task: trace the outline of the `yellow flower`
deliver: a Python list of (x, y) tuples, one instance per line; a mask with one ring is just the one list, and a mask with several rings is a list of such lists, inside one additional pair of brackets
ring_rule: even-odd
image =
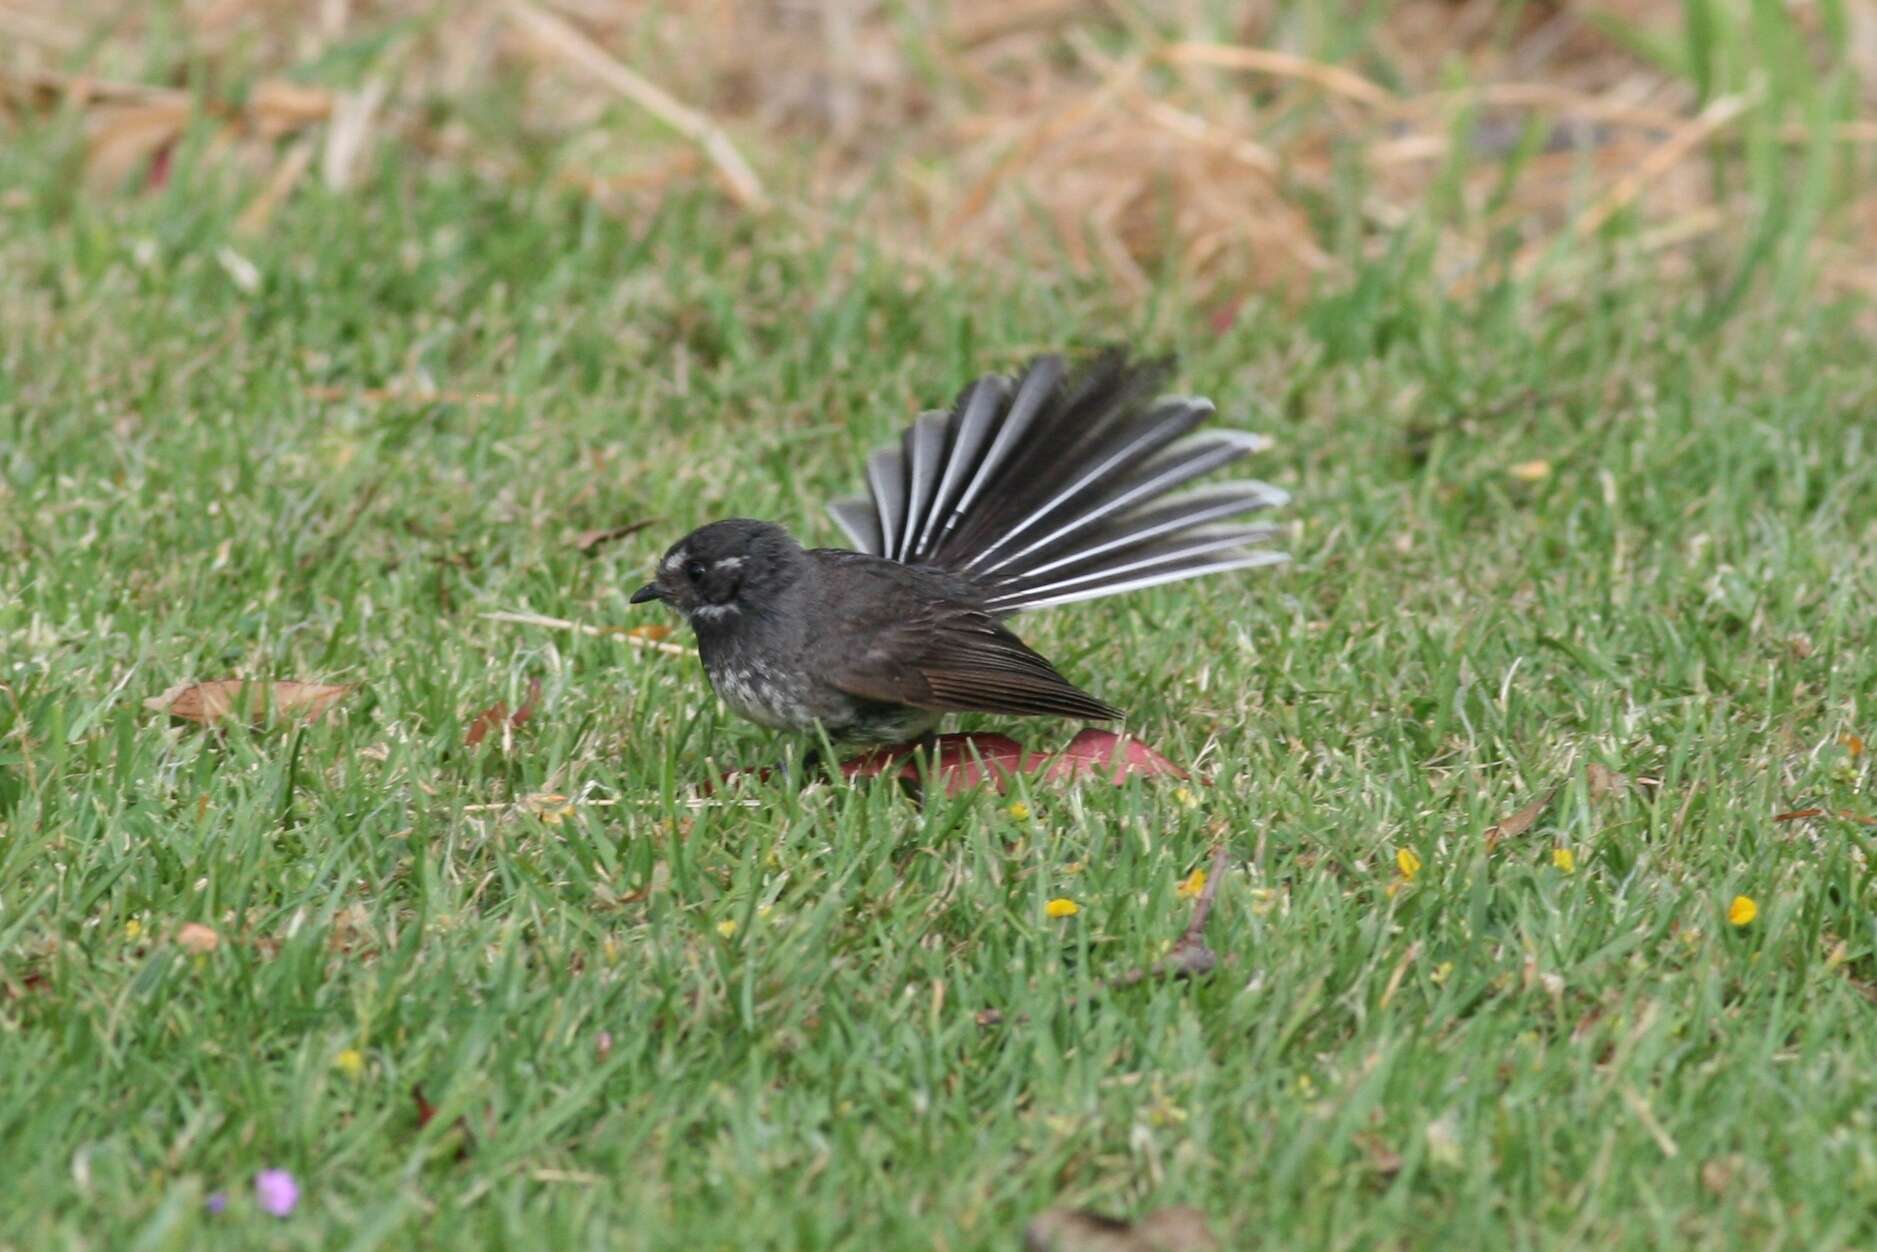
[(1752, 898), (1745, 895), (1737, 895), (1730, 903), (1727, 913), (1728, 922), (1737, 927), (1743, 927), (1753, 922), (1758, 916), (1758, 906)]
[(1174, 789), (1172, 793), (1173, 799), (1181, 806), (1189, 809), (1198, 807), (1199, 800), (1196, 794), (1187, 787), (1182, 786)]
[(1049, 900), (1045, 906), (1045, 914), (1052, 919), (1068, 918), (1080, 912), (1079, 905), (1074, 901), (1063, 896)]
[(1444, 961), (1439, 963), (1431, 973), (1430, 979), (1436, 986), (1443, 986), (1453, 973), (1454, 965), (1453, 961)]
[(716, 924), (715, 930), (726, 939), (733, 937), (737, 933), (738, 923), (733, 919), (726, 919)]
[(139, 919), (133, 918), (125, 923), (124, 934), (126, 940), (135, 941), (141, 936), (143, 928)]
[(1565, 874), (1573, 874), (1575, 867), (1575, 857), (1571, 849), (1563, 847), (1555, 847), (1552, 852), (1552, 862), (1555, 868)]
[(1017, 801), (1010, 804), (1007, 808), (1008, 815), (1013, 819), (1019, 821), (1027, 820), (1031, 815), (1031, 810), (1028, 804), (1021, 801)]
[(1416, 876), (1423, 866), (1421, 858), (1411, 849), (1405, 847), (1398, 850), (1395, 858), (1396, 864), (1401, 874), (1404, 879), (1411, 880)]
[(361, 1052), (355, 1048), (345, 1048), (334, 1057), (334, 1066), (349, 1078), (357, 1078), (364, 1071), (365, 1061)]
[(1180, 883), (1177, 890), (1179, 896), (1186, 898), (1193, 898), (1203, 893), (1207, 880), (1207, 871), (1202, 868), (1196, 868)]

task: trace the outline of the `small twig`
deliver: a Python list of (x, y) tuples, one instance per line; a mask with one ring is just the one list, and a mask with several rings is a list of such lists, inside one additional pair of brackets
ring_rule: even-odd
[(1251, 71), (1310, 83), (1327, 92), (1373, 107), (1395, 104), (1395, 98), (1389, 91), (1359, 74), (1341, 66), (1272, 49), (1197, 42), (1182, 42), (1168, 45), (1160, 51), (1158, 59), (1173, 65), (1199, 65)]
[(309, 398), (324, 402), (356, 401), (366, 403), (461, 404), (498, 404), (503, 402), (504, 396), (491, 392), (466, 392), (445, 390), (429, 391), (396, 387), (376, 388), (359, 388), (312, 384), (305, 389)]
[[(1574, 220), (1567, 233), (1575, 240), (1587, 239), (1640, 196), (1648, 185), (1674, 168), (1757, 101), (1749, 96), (1728, 96), (1713, 101), (1705, 110), (1649, 153)], [(1530, 275), (1553, 240), (1536, 240), (1522, 249), (1514, 261), (1514, 270), (1521, 278)]]
[(1217, 957), (1205, 941), (1205, 930), (1221, 881), (1226, 873), (1229, 861), (1226, 847), (1221, 843), (1213, 849), (1206, 883), (1195, 901), (1192, 914), (1185, 931), (1166, 956), (1149, 968), (1132, 970), (1112, 981), (1114, 986), (1131, 986), (1150, 977), (1186, 978), (1209, 973), (1218, 963)]
[(486, 620), (570, 631), (592, 637), (617, 639), (631, 646), (677, 656), (690, 657), (696, 655), (692, 649), (660, 640), (632, 635), (631, 628), (615, 626), (602, 627), (531, 613), (507, 611), (493, 611), (480, 615)]
[(238, 216), (232, 228), (238, 233), (246, 235), (259, 234), (265, 227), (277, 207), (289, 196), (311, 162), (314, 147), (309, 139), (303, 139), (289, 148), (264, 187)]
[(701, 147), (723, 177), (738, 205), (755, 212), (768, 208), (768, 199), (760, 180), (722, 128), (712, 118), (676, 99), (662, 88), (625, 66), (562, 18), (523, 0), (508, 0), (507, 12), (535, 41), (653, 115)]
[(600, 546), (631, 535), (651, 525), (659, 519), (647, 518), (608, 528), (593, 529), (581, 532), (573, 541), (573, 546), (584, 554), (589, 554)]

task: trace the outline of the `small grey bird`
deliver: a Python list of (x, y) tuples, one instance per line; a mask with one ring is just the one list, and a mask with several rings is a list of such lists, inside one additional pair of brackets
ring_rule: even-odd
[(1071, 370), (1060, 356), (1037, 357), (1016, 378), (984, 376), (964, 388), (952, 410), (925, 413), (867, 464), (868, 497), (838, 501), (829, 508), (855, 549), (803, 549), (781, 526), (737, 517), (704, 525), (674, 544), (630, 602), (666, 601), (695, 629), (704, 670), (717, 693), (736, 713), (765, 726), (872, 744), (911, 742), (929, 734), (943, 713), (957, 711), (1113, 720), (1121, 711), (1075, 686), (1003, 624), (1018, 612), (1285, 560), (1267, 547), (1277, 527), (1215, 524), (1286, 503), (1284, 491), (1256, 481), (1233, 481), (1173, 494), (1186, 484), (1268, 445), (1259, 435), (1233, 430), (1198, 431), (1215, 410), (1207, 399), (1160, 395), (1171, 361), (1130, 362), (1125, 353), (1109, 350)]

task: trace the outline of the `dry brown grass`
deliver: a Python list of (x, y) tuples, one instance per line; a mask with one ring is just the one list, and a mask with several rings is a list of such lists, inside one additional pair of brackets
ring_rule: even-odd
[[(1205, 298), (1225, 302), (1250, 289), (1296, 291), (1416, 221), (1431, 233), (1444, 279), (1464, 290), (1507, 263), (1521, 276), (1544, 272), (1556, 241), (1592, 235), (1621, 213), (1641, 216), (1636, 247), (1675, 257), (1705, 239), (1737, 240), (1755, 214), (1751, 180), (1716, 178), (1710, 154), (1742, 148), (1748, 119), (1796, 154), (1820, 132), (1777, 111), (1759, 82), (1701, 101), (1692, 82), (1657, 68), (1608, 33), (1607, 16), (1674, 38), (1683, 6), (1662, 0), (1502, 5), (1476, 0), (1409, 0), (1332, 61), (1337, 8), (1247, 0), (1224, 22), (1203, 15), (1226, 6), (1134, 0), (689, 0), (495, 0), (436, 9), (407, 0), (205, 0), (160, 23), (143, 7), (0, 0), (0, 115), (20, 125), (67, 108), (82, 112), (89, 174), (101, 188), (157, 177), (198, 107), (214, 116), (219, 149), (256, 169), (256, 190), (240, 226), (257, 232), (308, 177), (351, 187), (376, 146), (393, 143), (498, 180), (553, 177), (621, 212), (707, 182), (740, 206), (811, 232), (858, 231), (918, 265), (965, 256), (1066, 266), (1136, 291), (1171, 265)], [(1826, 124), (1854, 172), (1877, 144), (1877, 12), (1854, 5), (1848, 46), (1831, 47), (1817, 5), (1787, 6), (1813, 58), (1851, 73), (1853, 106)], [(1853, 242), (1877, 226), (1877, 194), (1859, 191), (1850, 174), (1818, 239), (1828, 283), (1877, 293), (1877, 268)]]

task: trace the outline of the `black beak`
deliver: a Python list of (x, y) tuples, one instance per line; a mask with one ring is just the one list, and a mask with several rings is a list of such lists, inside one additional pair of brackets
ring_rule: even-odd
[(635, 591), (629, 598), (629, 604), (640, 604), (655, 600), (664, 600), (664, 594), (655, 583), (648, 583)]

